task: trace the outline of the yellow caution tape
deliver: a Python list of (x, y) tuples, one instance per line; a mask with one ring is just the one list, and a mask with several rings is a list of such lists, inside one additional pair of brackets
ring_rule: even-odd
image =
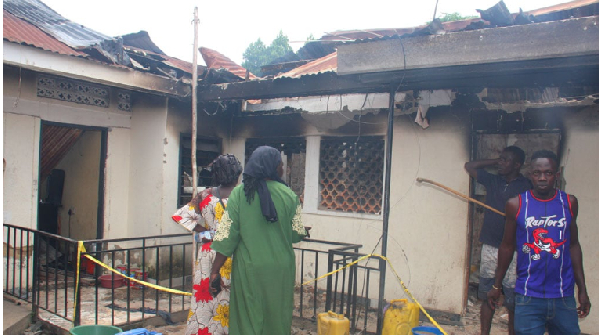
[(317, 278), (301, 283), (304, 285), (317, 281), (332, 275), (344, 269), (354, 265), (363, 260), (376, 257), (385, 260), (389, 265), (391, 269), (396, 276), (404, 290), (408, 295), (418, 306), (423, 313), (427, 316), (434, 326), (438, 328), (444, 335), (448, 335), (444, 330), (427, 312), (423, 307), (410, 292), (393, 267), (389, 259), (383, 256), (375, 254), (370, 254), (360, 258), (353, 262), (341, 268), (323, 275)]
[[(375, 254), (370, 254), (360, 258), (353, 262), (341, 268), (323, 275), (317, 278), (301, 283), (304, 285), (317, 281), (332, 275), (344, 269), (354, 265), (363, 260), (376, 257), (385, 260), (389, 265), (391, 269), (396, 276), (404, 290), (409, 296), (418, 306), (423, 313), (427, 316), (434, 326), (438, 328), (444, 335), (448, 335), (444, 330), (427, 312), (423, 307), (410, 292), (393, 267), (389, 259), (383, 256)], [(85, 255), (88, 259), (104, 268), (125, 278), (157, 290), (163, 291), (185, 296), (192, 296), (192, 293), (172, 289), (153, 284), (127, 276), (105, 264), (90, 255)], [(82, 241), (78, 241), (77, 257), (76, 285), (75, 290), (77, 294), (79, 283), (79, 274), (81, 253), (85, 253), (86, 251)], [(74, 312), (73, 316), (75, 316), (77, 302), (77, 298), (75, 298), (74, 305)]]
[[(80, 269), (80, 260), (81, 250), (85, 248), (84, 247), (82, 240), (78, 242), (77, 251), (77, 259), (76, 276), (76, 280), (75, 293), (79, 293), (78, 292), (79, 283), (80, 273), (79, 275)], [(74, 303), (73, 322), (75, 323), (76, 310), (77, 304), (77, 294), (75, 296)]]

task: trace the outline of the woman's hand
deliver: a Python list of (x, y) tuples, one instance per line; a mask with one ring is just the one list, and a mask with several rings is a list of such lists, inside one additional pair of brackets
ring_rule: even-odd
[[(210, 275), (209, 285), (209, 289), (211, 294), (213, 297), (219, 293), (222, 289), (224, 285), (223, 281), (221, 278), (219, 273), (214, 273)], [(213, 285), (216, 279), (219, 279), (220, 284), (220, 289), (213, 287)]]

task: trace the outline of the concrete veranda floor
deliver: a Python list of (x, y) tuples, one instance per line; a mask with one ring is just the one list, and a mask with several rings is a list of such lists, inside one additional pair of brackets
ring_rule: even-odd
[(9, 299), (4, 298), (3, 303), (3, 334), (24, 334), (25, 330), (30, 326), (32, 313), (30, 305), (20, 304), (16, 303)]

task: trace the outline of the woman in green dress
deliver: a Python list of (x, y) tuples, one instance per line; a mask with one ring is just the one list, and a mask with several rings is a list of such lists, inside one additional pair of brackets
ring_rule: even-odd
[(283, 168), (280, 152), (272, 147), (263, 146), (256, 149), (250, 158), (244, 170), (242, 183), (231, 192), (226, 211), (214, 237), (212, 247), (217, 253), (210, 276), (211, 284), (218, 282), (218, 274), (227, 257), (234, 255), (232, 268), (229, 334), (290, 334), (294, 304), (293, 297), (295, 282), (295, 256), (292, 245), (302, 240), (307, 234), (301, 220), (301, 206), (297, 196), (281, 179)]

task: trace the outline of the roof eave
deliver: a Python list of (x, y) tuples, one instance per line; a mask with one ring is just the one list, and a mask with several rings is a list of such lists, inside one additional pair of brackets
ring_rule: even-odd
[(191, 96), (191, 85), (182, 82), (120, 66), (112, 66), (91, 60), (63, 55), (40, 49), (6, 41), (3, 41), (3, 64), (10, 65), (45, 73), (53, 74), (70, 78), (83, 80), (131, 90), (181, 98), (187, 98)]

